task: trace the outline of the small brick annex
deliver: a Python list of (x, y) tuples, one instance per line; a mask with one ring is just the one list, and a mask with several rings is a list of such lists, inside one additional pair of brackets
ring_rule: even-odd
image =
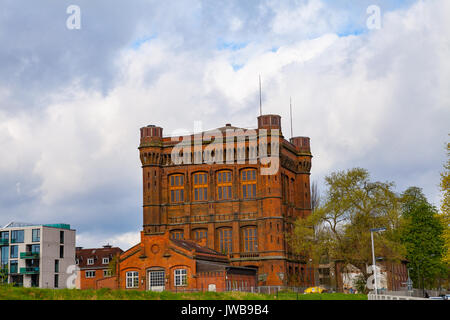
[(80, 289), (97, 289), (105, 287), (112, 288), (117, 288), (116, 280), (113, 274), (110, 274), (110, 263), (114, 258), (119, 256), (124, 251), (117, 247), (113, 247), (109, 245), (106, 245), (101, 248), (86, 248), (76, 247), (76, 261), (79, 269), (77, 279), (76, 287)]
[(227, 256), (209, 248), (202, 246), (200, 242), (170, 238), (169, 232), (157, 235), (148, 235), (141, 231), (141, 242), (120, 255), (118, 267), (118, 288), (127, 290), (182, 291), (198, 290), (207, 291), (227, 291), (231, 290), (250, 291), (256, 286), (256, 270), (251, 268), (239, 267), (232, 266)]

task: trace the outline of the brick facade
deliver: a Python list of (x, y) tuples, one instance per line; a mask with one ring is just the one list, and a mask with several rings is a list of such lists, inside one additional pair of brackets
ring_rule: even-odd
[(109, 275), (110, 267), (110, 263), (114, 257), (118, 257), (123, 251), (119, 248), (107, 245), (102, 248), (96, 248), (84, 249), (80, 247), (76, 248), (76, 261), (79, 268), (77, 279), (77, 287), (80, 289), (96, 289), (104, 287), (114, 288), (117, 287), (115, 276), (114, 274)]
[[(247, 138), (243, 143), (240, 139), (252, 131), (227, 125), (217, 130), (223, 138), (222, 142), (215, 136), (207, 143), (201, 134), (174, 138), (163, 136), (163, 128), (152, 125), (142, 128), (139, 149), (143, 175), (143, 242), (147, 241), (146, 235), (162, 235), (166, 233), (175, 238), (196, 240), (205, 236), (207, 247), (227, 254), (232, 265), (256, 268), (258, 275), (258, 285), (313, 285), (314, 275), (307, 263), (292, 253), (287, 243), (285, 234), (292, 231), (295, 219), (310, 214), (310, 183), (311, 155), (309, 137), (296, 137), (286, 140), (281, 133), (281, 117), (277, 115), (258, 116), (258, 128), (253, 131), (256, 135), (256, 145)], [(272, 175), (259, 174), (267, 167), (262, 161), (276, 154), (279, 161), (279, 169)], [(184, 149), (181, 155), (185, 161), (177, 165), (172, 157), (173, 148), (181, 141), (189, 141), (190, 149)], [(214, 157), (221, 155), (226, 163), (209, 163), (208, 150), (216, 146)], [(267, 134), (267, 158), (264, 157), (259, 143), (264, 139), (264, 130), (269, 130)], [(126, 268), (142, 268), (139, 258), (134, 266), (126, 264)], [(178, 264), (184, 264), (194, 270), (182, 257)], [(198, 156), (206, 155), (205, 159), (198, 164)], [(244, 163), (237, 163), (241, 156)], [(177, 266), (177, 260), (170, 263)], [(232, 130), (232, 135), (225, 136)]]
[(164, 234), (150, 235), (141, 232), (141, 242), (128, 250), (120, 256), (118, 273), (119, 277), (118, 284), (119, 289), (136, 290), (151, 290), (190, 291), (203, 290), (226, 291), (228, 286), (241, 290), (249, 290), (256, 285), (256, 271), (252, 269), (232, 266), (227, 256), (189, 240), (182, 240), (170, 239), (170, 232), (165, 232)]

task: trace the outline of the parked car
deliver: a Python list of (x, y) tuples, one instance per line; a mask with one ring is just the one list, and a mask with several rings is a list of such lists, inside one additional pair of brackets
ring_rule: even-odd
[(317, 286), (315, 287), (311, 287), (307, 288), (304, 292), (304, 294), (321, 293), (326, 292), (326, 289), (322, 287), (317, 287)]

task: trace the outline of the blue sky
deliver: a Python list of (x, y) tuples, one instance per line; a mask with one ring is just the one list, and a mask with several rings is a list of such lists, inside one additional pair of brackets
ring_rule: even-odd
[[(289, 131), (289, 97), (293, 98), (294, 116), (294, 135), (310, 136), (314, 156), (311, 179), (323, 186), (323, 177), (333, 171), (359, 166), (369, 170), (374, 180), (395, 181), (398, 193), (412, 185), (421, 186), (431, 202), (439, 205), (439, 173), (445, 160), (445, 144), (448, 140), (450, 112), (450, 47), (450, 4), (447, 0), (385, 1), (304, 0), (290, 1), (159, 1), (137, 0), (131, 4), (119, 1), (77, 1), (81, 11), (81, 30), (66, 29), (67, 8), (73, 1), (28, 1), (1, 1), (0, 30), (0, 204), (0, 225), (13, 220), (37, 223), (70, 223), (77, 231), (77, 246), (99, 246), (108, 242), (126, 249), (138, 241), (142, 223), (141, 174), (138, 154), (139, 128), (149, 124), (161, 125), (166, 135), (180, 129), (192, 131), (195, 121), (201, 121), (205, 129), (223, 126), (226, 122), (241, 127), (255, 127), (259, 108), (258, 75), (262, 77), (264, 113), (280, 113), (285, 136)], [(367, 9), (372, 4), (381, 8), (381, 30), (367, 29)]]

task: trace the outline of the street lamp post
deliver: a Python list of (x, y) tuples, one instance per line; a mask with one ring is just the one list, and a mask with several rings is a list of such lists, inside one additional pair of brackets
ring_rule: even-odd
[(377, 283), (377, 273), (375, 255), (374, 245), (373, 234), (375, 232), (379, 232), (384, 231), (387, 229), (383, 227), (384, 228), (378, 228), (370, 229), (371, 235), (372, 254), (373, 266), (372, 268), (374, 273), (374, 286), (375, 296), (377, 297), (378, 292)]

